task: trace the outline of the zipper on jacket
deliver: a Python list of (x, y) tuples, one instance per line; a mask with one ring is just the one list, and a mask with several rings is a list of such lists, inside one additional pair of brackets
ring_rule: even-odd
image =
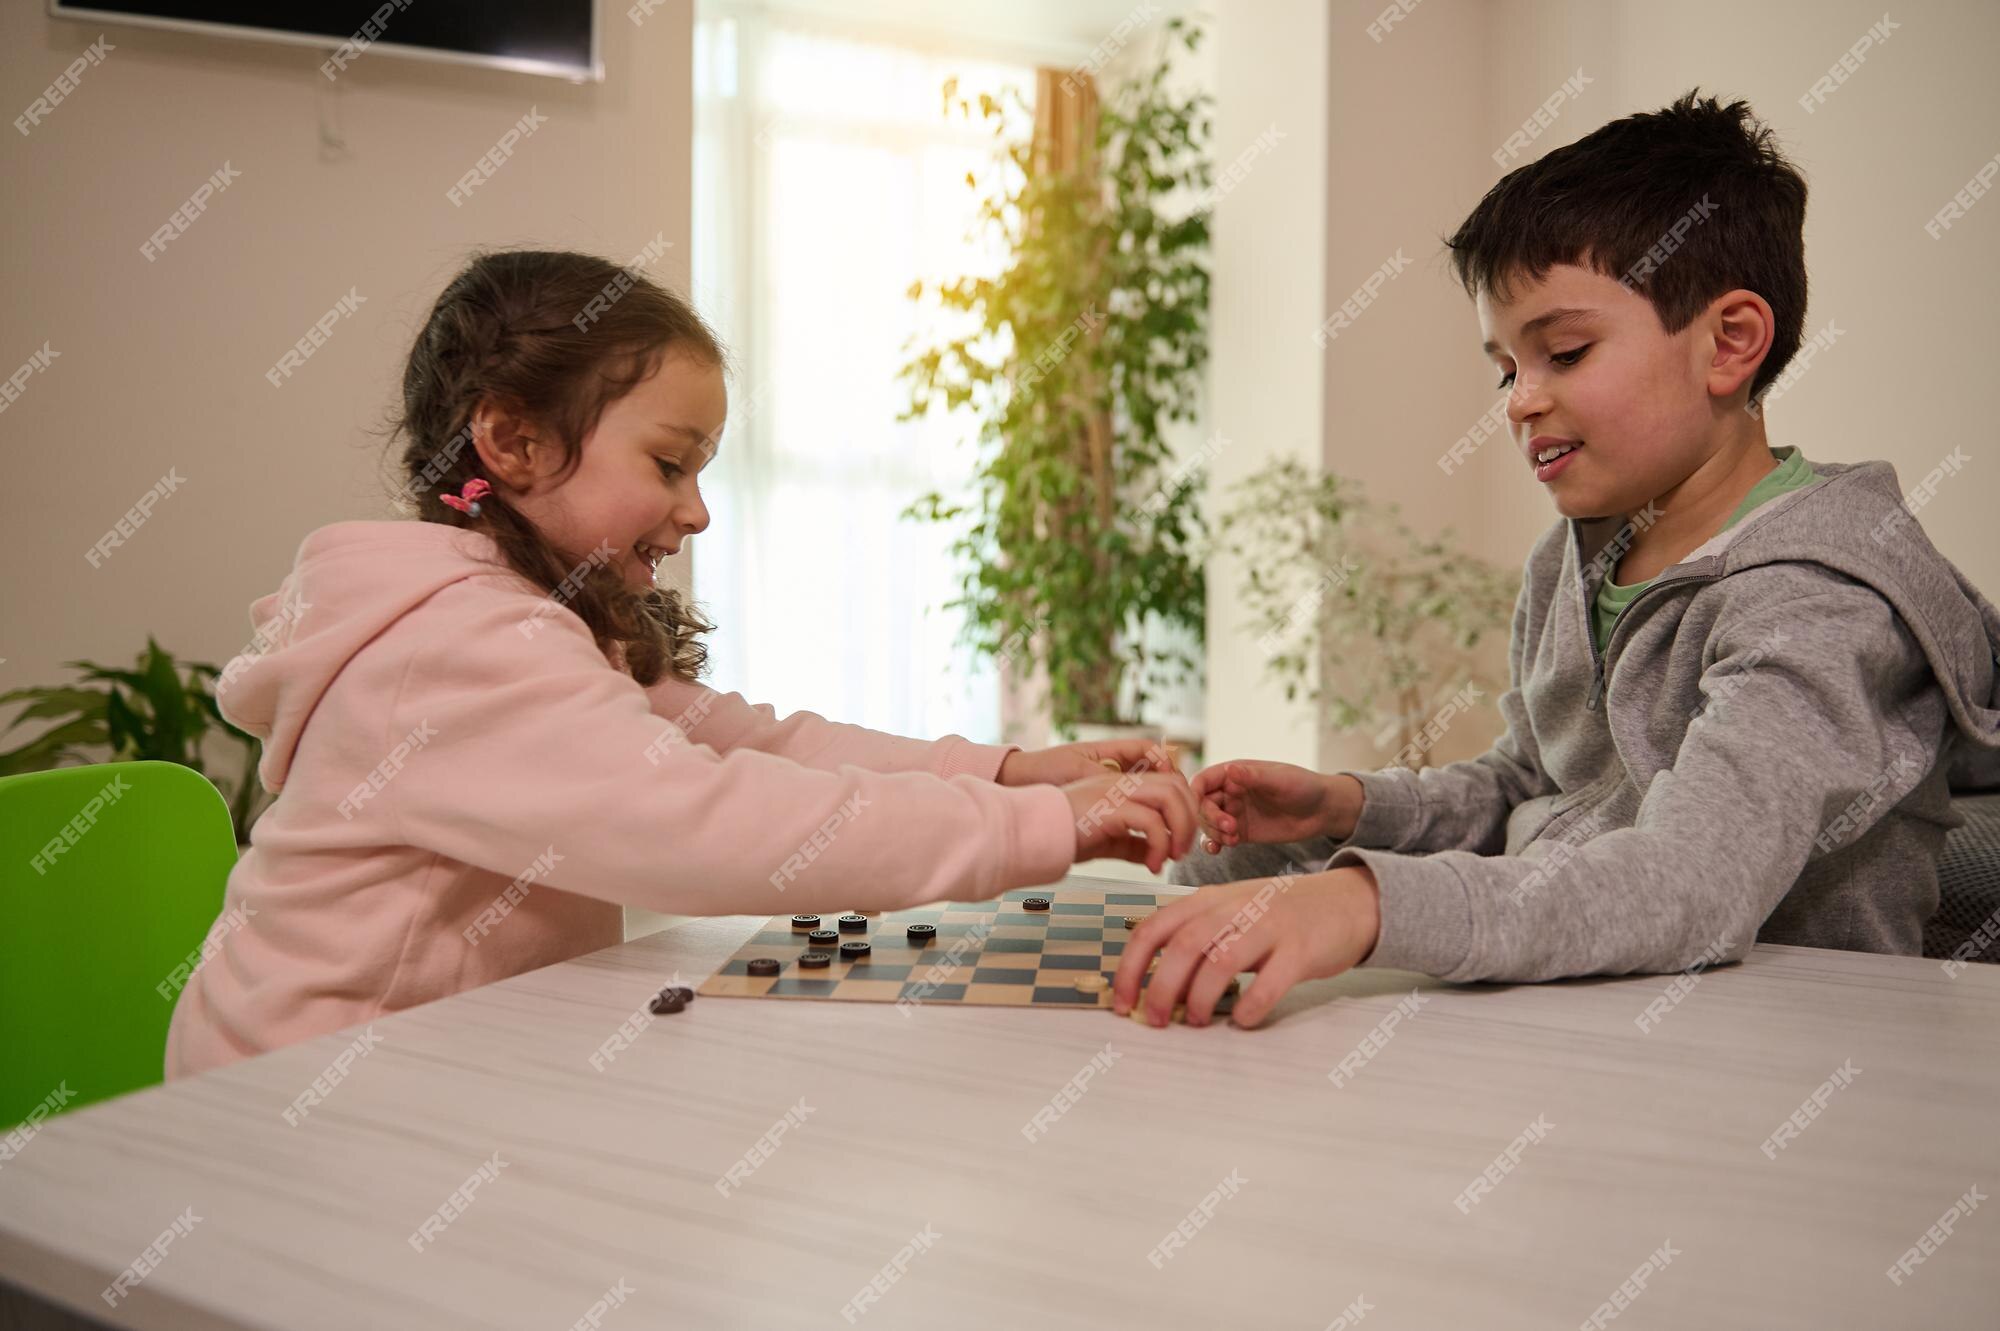
[[(1717, 580), (1722, 574), (1700, 573), (1656, 580), (1630, 602), (1614, 621), (1602, 655), (1597, 652), (1594, 631), (1594, 595), (1580, 575), (1580, 589), (1584, 595), (1583, 612), (1587, 643), (1591, 650), (1593, 669), (1592, 685), (1587, 698), (1587, 710), (1595, 710), (1607, 687), (1608, 662), (1618, 629), (1632, 609), (1658, 586), (1692, 580)], [(1738, 538), (1772, 515), (1768, 501), (1748, 516), (1738, 530)], [(1571, 547), (1582, 565), (1582, 539), (1580, 526), (1571, 519)], [(1775, 496), (1772, 502), (1813, 489), (1815, 483), (1809, 482), (1807, 486)], [(1817, 480), (1829, 482), (1834, 478), (1821, 476)], [(1703, 562), (1719, 558), (1711, 554)], [(1995, 655), (1996, 664), (2000, 664), (2000, 655)]]
[(1631, 611), (1658, 588), (1683, 582), (1715, 579), (1715, 574), (1701, 573), (1657, 578), (1627, 604), (1614, 621), (1612, 629), (1601, 655), (1596, 645), (1594, 630), (1594, 595), (1585, 580), (1579, 588), (1584, 597), (1584, 621), (1587, 643), (1591, 651), (1593, 671), (1592, 683), (1587, 698), (1587, 710), (1595, 711), (1605, 692), (1609, 658), (1616, 643), (1618, 630), (1628, 619)]

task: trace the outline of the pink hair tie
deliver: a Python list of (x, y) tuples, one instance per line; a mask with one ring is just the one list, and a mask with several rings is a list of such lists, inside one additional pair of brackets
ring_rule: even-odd
[(491, 492), (491, 485), (485, 480), (476, 478), (465, 483), (461, 490), (462, 497), (446, 493), (439, 495), (442, 502), (472, 517), (477, 517), (480, 513), (479, 499)]

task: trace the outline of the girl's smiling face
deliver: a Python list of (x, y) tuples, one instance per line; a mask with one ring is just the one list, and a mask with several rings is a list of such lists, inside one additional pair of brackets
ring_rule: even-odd
[(524, 436), (519, 447), (508, 446), (508, 429), (532, 430), (483, 403), (475, 414), (475, 436), (489, 473), (509, 485), (508, 501), (537, 527), (554, 548), (581, 564), (605, 546), (628, 584), (640, 590), (653, 584), (655, 561), (679, 552), (685, 540), (708, 527), (709, 514), (699, 490), (698, 476), (715, 454), (727, 416), (727, 392), (721, 367), (670, 346), (654, 373), (608, 405), (581, 444), (578, 465), (560, 479), (560, 449)]
[(1539, 283), (1520, 276), (1502, 303), (1482, 289), (1476, 300), (1486, 351), (1499, 370), (1517, 450), (1533, 474), (1535, 453), (1557, 439), (1582, 445), (1543, 476), (1560, 514), (1583, 518), (1635, 512), (1674, 489), (1704, 462), (1719, 414), (1732, 405), (1710, 396), (1718, 389), (1716, 343), (1702, 317), (1674, 335), (1665, 332), (1651, 304), (1635, 291), (1586, 267), (1564, 264), (1553, 267)]

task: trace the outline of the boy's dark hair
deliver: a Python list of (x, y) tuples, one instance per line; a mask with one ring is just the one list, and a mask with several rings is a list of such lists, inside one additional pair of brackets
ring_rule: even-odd
[(1473, 297), (1483, 289), (1504, 302), (1521, 277), (1538, 282), (1557, 263), (1590, 267), (1647, 298), (1668, 334), (1680, 332), (1716, 297), (1737, 287), (1755, 291), (1772, 306), (1773, 343), (1750, 386), (1753, 402), (1784, 368), (1799, 348), (1808, 296), (1802, 232), (1808, 185), (1742, 99), (1723, 106), (1714, 98), (1699, 99), (1697, 87), (1663, 110), (1621, 118), (1502, 177), (1447, 241), (1457, 279)]
[(671, 590), (633, 590), (615, 568), (582, 552), (556, 550), (497, 487), (479, 501), (480, 515), (473, 518), (441, 502), (471, 479), (483, 479), (479, 455), (469, 442), (468, 423), (480, 400), (491, 398), (534, 420), (560, 446), (564, 478), (580, 463), (582, 443), (609, 405), (655, 372), (669, 349), (687, 352), (704, 365), (724, 365), (724, 351), (713, 332), (689, 304), (644, 276), (597, 257), (564, 251), (500, 251), (480, 254), (444, 288), (416, 337), (404, 372), (401, 410), (393, 417), (392, 434), (404, 438), (397, 498), (421, 520), (476, 530), (494, 539), (507, 565), (544, 593), (565, 587), (562, 602), (584, 620), (608, 660), (622, 654), (624, 667), (640, 685), (650, 686), (667, 672), (692, 681), (707, 661), (700, 635), (713, 627)]

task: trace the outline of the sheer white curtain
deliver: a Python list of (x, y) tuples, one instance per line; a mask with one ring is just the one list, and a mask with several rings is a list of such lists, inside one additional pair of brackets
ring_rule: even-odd
[(970, 420), (897, 422), (906, 395), (895, 377), (911, 339), (935, 330), (906, 293), (913, 280), (997, 272), (1001, 255), (966, 239), (976, 204), (965, 175), (987, 176), (993, 141), (984, 127), (941, 115), (941, 84), (954, 75), (969, 96), (1010, 84), (1032, 97), (1032, 69), (909, 49), (814, 28), (794, 27), (771, 15), (709, 4), (696, 20), (694, 298), (728, 343), (734, 361), (729, 429), (705, 482), (713, 526), (693, 542), (694, 590), (720, 627), (712, 639), (713, 683), (786, 712), (797, 709), (924, 738), (954, 731), (985, 742), (1000, 739), (999, 690), (992, 668), (958, 646), (959, 614), (942, 608), (957, 593), (949, 530), (897, 516), (925, 491), (965, 494), (975, 459)]

